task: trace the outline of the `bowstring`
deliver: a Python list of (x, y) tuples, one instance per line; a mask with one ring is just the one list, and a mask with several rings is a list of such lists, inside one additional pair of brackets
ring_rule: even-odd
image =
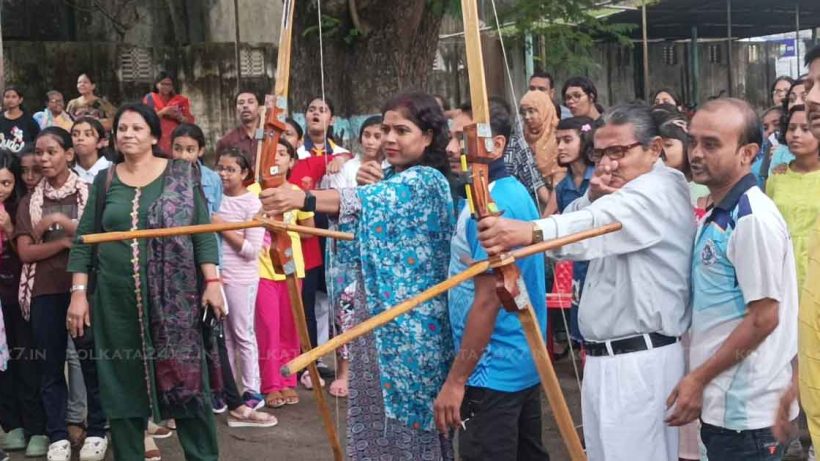
[[(321, 0), (317, 0), (317, 12), (319, 44), (320, 80), (320, 91), (323, 104), (326, 109), (329, 109), (326, 100), (323, 36), (323, 28)], [(327, 288), (328, 291), (332, 291), (334, 293), (327, 293), (327, 301), (329, 305), (329, 322), (328, 329), (332, 328), (334, 334), (338, 333), (335, 321), (336, 315), (336, 310), (334, 300), (336, 294), (335, 289)], [(337, 395), (333, 395), (335, 404), (335, 416), (337, 432), (339, 432), (340, 422), (340, 397)], [(334, 251), (326, 251), (327, 257), (327, 264), (326, 271), (332, 272), (334, 266)], [(333, 352), (334, 376), (334, 381), (338, 379), (339, 365), (338, 354)], [(328, 137), (329, 124), (325, 121), (324, 128), (323, 149), (328, 146)], [(328, 160), (331, 152), (325, 152), (324, 159), (325, 167), (327, 170)], [(327, 241), (325, 246), (332, 245), (333, 241)], [(314, 386), (321, 383), (313, 383)], [(327, 284), (329, 288), (331, 284)]]
[[(501, 48), (505, 66), (505, 71), (514, 105), (517, 105), (518, 101), (507, 54), (502, 31), (495, 0), (490, 0), (491, 5), (495, 21), (496, 30)], [(570, 349), (570, 356), (578, 389), (581, 390), (581, 381), (580, 374), (576, 360), (574, 348), (570, 334), (570, 330), (566, 316), (565, 309), (561, 308), (560, 310), (565, 330), (568, 336), (568, 346)], [(523, 136), (523, 122), (519, 111), (515, 110), (515, 116), (519, 134)], [(546, 258), (552, 269), (553, 275), (553, 287), (557, 282), (556, 263), (550, 259)], [(533, 192), (538, 209), (542, 210), (537, 191), (533, 190)], [(536, 173), (531, 163), (529, 165), (531, 177)]]

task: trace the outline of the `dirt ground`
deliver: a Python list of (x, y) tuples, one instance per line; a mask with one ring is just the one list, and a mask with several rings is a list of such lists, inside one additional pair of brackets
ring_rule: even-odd
[[(227, 426), (226, 414), (217, 416), (218, 434), (221, 460), (231, 461), (288, 460), (307, 461), (332, 460), (330, 448), (311, 391), (299, 389), (301, 403), (272, 411), (278, 418), (279, 424), (273, 428), (257, 429), (234, 429)], [(580, 396), (570, 361), (566, 358), (555, 366), (566, 398), (576, 423), (580, 425)], [(560, 461), (568, 459), (546, 401), (542, 398), (544, 442), (553, 461)], [(162, 452), (162, 461), (181, 461), (185, 460), (175, 434), (168, 438), (156, 441)], [(335, 399), (328, 395), (330, 405), (338, 423), (337, 429), (343, 445), (345, 442), (346, 429), (345, 425), (346, 403), (344, 399)], [(34, 459), (24, 457), (21, 452), (11, 454), (11, 461), (20, 461)], [(110, 450), (106, 460), (115, 460)], [(75, 452), (74, 460), (79, 459)]]

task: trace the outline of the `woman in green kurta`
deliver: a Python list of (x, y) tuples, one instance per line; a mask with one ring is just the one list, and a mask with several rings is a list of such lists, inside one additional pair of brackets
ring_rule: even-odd
[[(94, 330), (103, 405), (110, 420), (115, 459), (125, 461), (144, 460), (143, 434), (148, 418), (175, 418), (179, 438), (187, 460), (217, 460), (218, 454), (214, 417), (209, 408), (210, 390), (204, 356), (201, 322), (204, 306), (210, 305), (218, 319), (224, 315), (220, 284), (215, 267), (218, 258), (216, 238), (212, 233), (167, 239), (135, 240), (102, 244), (94, 251), (89, 245), (75, 245), (72, 249), (69, 266), (75, 288), (87, 286), (89, 272), (97, 274), (90, 315), (86, 295), (79, 288), (73, 292), (67, 323), (73, 337), (89, 326)], [(200, 224), (209, 222), (204, 196), (198, 191), (198, 176), (190, 164), (152, 156), (152, 149), (161, 135), (159, 120), (151, 109), (141, 103), (122, 107), (115, 116), (114, 131), (118, 149), (125, 159), (112, 170), (99, 173), (89, 196), (89, 206), (79, 225), (78, 235), (102, 231), (122, 231), (187, 224)], [(105, 202), (98, 202), (98, 195), (103, 193)], [(96, 216), (102, 208), (101, 219)]]

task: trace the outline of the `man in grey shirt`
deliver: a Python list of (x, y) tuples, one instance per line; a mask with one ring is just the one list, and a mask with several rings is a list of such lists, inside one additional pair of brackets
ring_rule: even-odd
[(618, 460), (653, 461), (678, 459), (678, 430), (665, 424), (666, 399), (684, 373), (684, 354), (678, 338), (687, 330), (691, 316), (689, 306), (692, 245), (696, 228), (686, 178), (678, 171), (665, 167), (660, 157), (662, 146), (648, 106), (640, 104), (615, 106), (604, 115), (604, 125), (594, 134), (596, 171), (587, 194), (571, 204), (563, 214), (532, 222), (525, 222), (499, 218), (486, 218), (479, 223), (479, 238), (490, 254), (615, 222), (623, 223), (623, 230), (567, 246), (551, 252), (550, 257), (574, 260), (591, 260), (579, 312), (579, 327), (584, 337), (587, 354), (582, 392), (584, 434), (589, 460)]

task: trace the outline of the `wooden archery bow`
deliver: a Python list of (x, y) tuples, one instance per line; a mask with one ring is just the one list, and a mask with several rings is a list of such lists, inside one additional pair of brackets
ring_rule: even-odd
[[(473, 217), (478, 220), (499, 215), (490, 193), (489, 164), (501, 156), (495, 154), (490, 124), (490, 114), (486, 89), (477, 4), (477, 0), (461, 0), (464, 26), (468, 74), (470, 83), (473, 123), (464, 128), (466, 154), (462, 155), (462, 165), (469, 178), (467, 188), (467, 198)], [(495, 262), (496, 292), (505, 309), (516, 314), (520, 320), (547, 398), (570, 457), (574, 461), (586, 460), (586, 456), (551, 362), (535, 312), (531, 305), (527, 290), (514, 259), (505, 254), (489, 258)]]
[[(287, 101), (290, 65), (292, 26), (295, 0), (285, 0), (280, 37), (276, 78), (274, 93), (275, 102), (266, 97), (267, 115), (265, 121), (263, 144), (261, 150), (262, 156), (258, 173), (259, 183), (263, 189), (280, 187), (286, 184), (285, 172), (279, 170), (276, 164), (276, 150), (281, 134), (286, 130), (285, 119), (287, 112)], [(272, 241), (270, 249), (271, 261), (276, 272), (284, 274), (302, 352), (310, 351), (311, 346), (305, 314), (297, 276), (290, 236), (286, 233), (271, 232)], [(312, 362), (308, 367), (313, 387), (313, 392), (322, 416), (323, 424), (333, 451), (334, 459), (338, 461), (343, 460), (343, 453), (321, 382), (316, 363)], [(283, 221), (283, 215), (271, 217), (275, 221)]]

